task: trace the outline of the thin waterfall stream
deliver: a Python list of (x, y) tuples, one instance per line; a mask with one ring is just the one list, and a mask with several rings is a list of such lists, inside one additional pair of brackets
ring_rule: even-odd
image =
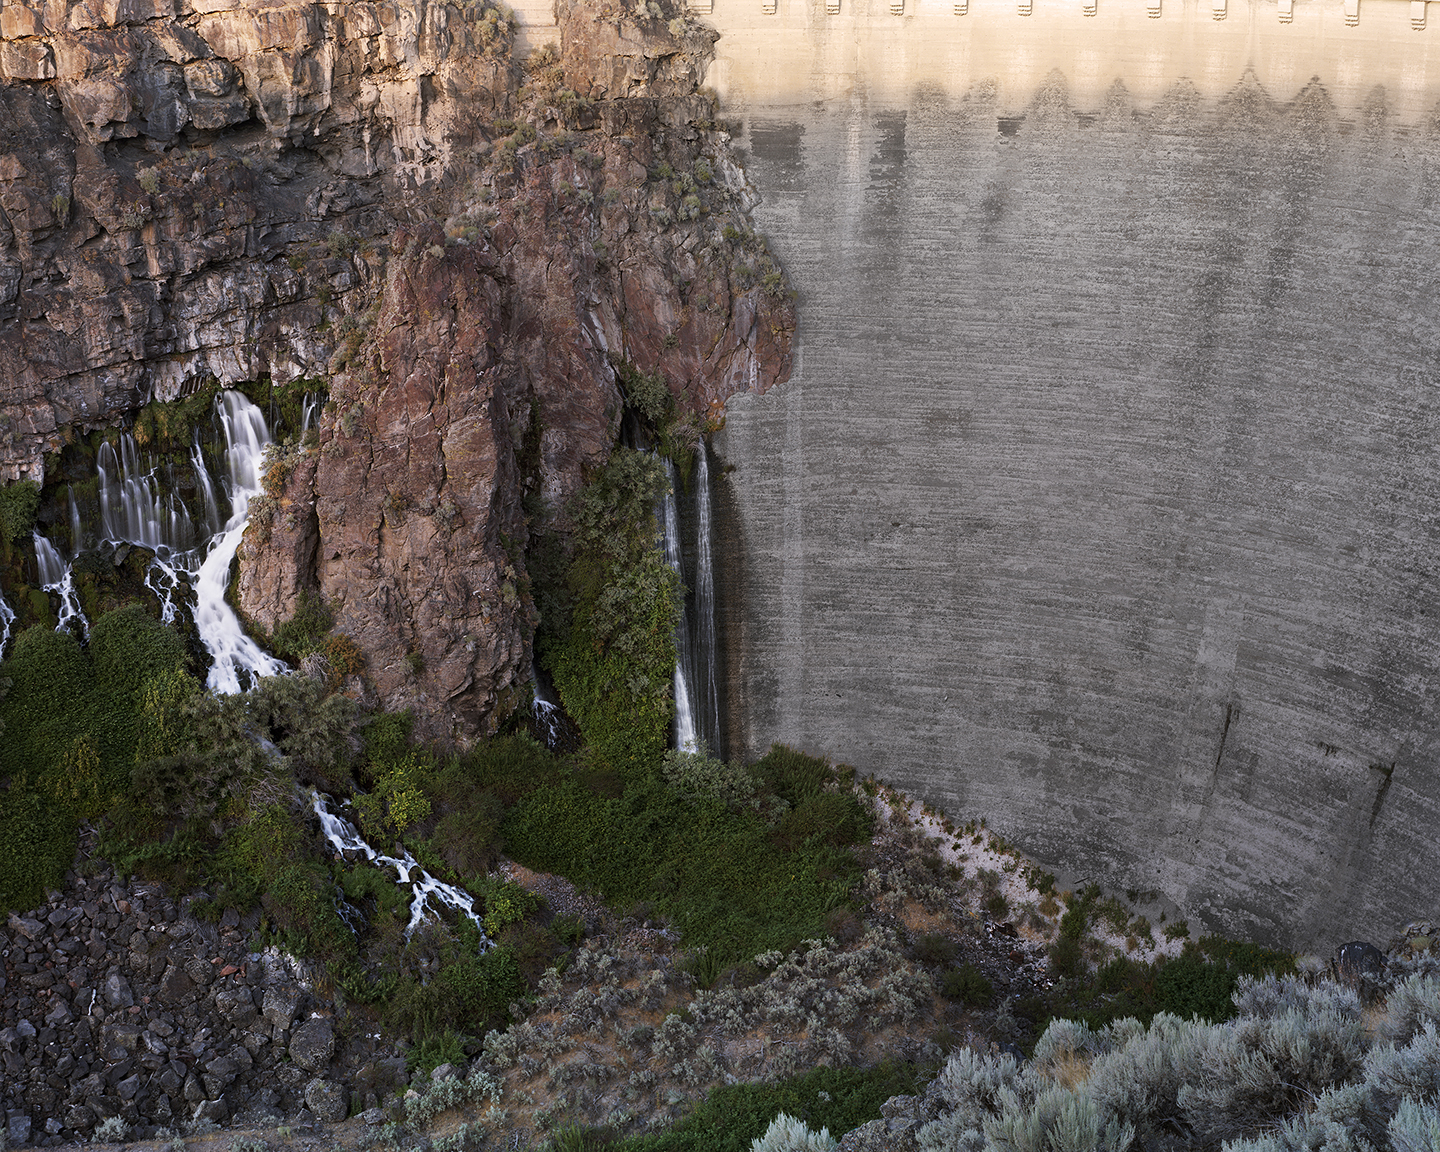
[(0, 658), (3, 658), (11, 635), (11, 628), (17, 616), (5, 601), (2, 594), (0, 596)]
[(312, 806), (327, 840), (343, 858), (346, 853), (357, 852), (362, 854), (372, 863), (396, 869), (400, 883), (410, 886), (414, 895), (411, 906), (411, 918), (405, 932), (407, 939), (423, 921), (428, 913), (438, 914), (438, 909), (431, 906), (432, 899), (439, 905), (447, 906), (471, 919), (481, 931), (480, 952), (487, 951), (494, 944), (484, 933), (483, 922), (474, 907), (474, 898), (459, 888), (439, 880), (426, 871), (408, 851), (400, 858), (380, 854), (368, 844), (351, 822), (331, 810), (332, 798), (312, 790)]
[(273, 675), (285, 670), (287, 665), (264, 652), (246, 633), (225, 598), (230, 566), (244, 534), (250, 501), (262, 491), (261, 467), (264, 451), (271, 438), (260, 410), (237, 392), (224, 392), (220, 398), (220, 414), (226, 443), (225, 462), (230, 484), (231, 515), (219, 536), (213, 539), (195, 577), (195, 620), (197, 631), (214, 660), (206, 685), (218, 694), (242, 691), (241, 673), (254, 677)]
[(677, 469), (669, 459), (665, 463), (668, 486), (661, 507), (662, 536), (666, 560), (687, 587), (675, 633), (677, 658), (674, 682), (675, 715), (673, 733), (675, 747), (683, 751), (719, 750), (719, 692), (716, 661), (715, 587), (712, 548), (712, 500), (707, 447), (702, 441), (695, 452), (695, 472), (692, 480), (694, 515), (693, 582), (686, 582), (687, 569), (680, 509)]
[[(689, 752), (698, 751), (700, 734), (696, 728), (688, 621), (683, 603), (675, 627), (676, 663), (674, 678), (674, 698), (675, 710), (673, 735), (676, 748)], [(684, 570), (676, 490), (677, 473), (673, 463), (667, 459), (665, 465), (668, 484), (663, 500), (662, 527), (664, 548), (667, 561), (683, 584)]]

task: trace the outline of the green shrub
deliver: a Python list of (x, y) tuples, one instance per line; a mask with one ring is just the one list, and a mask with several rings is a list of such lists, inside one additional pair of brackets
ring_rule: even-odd
[(334, 625), (333, 615), (319, 594), (303, 589), (298, 596), (294, 616), (277, 625), (270, 638), (270, 647), (274, 654), (292, 664), (298, 664), (303, 657), (320, 649)]
[(658, 372), (646, 374), (629, 364), (623, 362), (616, 365), (616, 374), (620, 381), (626, 403), (654, 429), (661, 427), (673, 404), (673, 398), (669, 387), (662, 375)]
[(462, 1065), (465, 1061), (464, 1037), (449, 1027), (438, 1031), (421, 1029), (412, 1038), (412, 1047), (406, 1054), (406, 1068), (412, 1074), (418, 1071), (427, 1075), (442, 1064)]
[(20, 480), (0, 487), (0, 544), (17, 542), (31, 533), (39, 506), (40, 485), (32, 480)]
[(1050, 957), (1053, 968), (1062, 976), (1074, 976), (1084, 972), (1084, 959), (1078, 940), (1071, 936), (1061, 935), (1050, 948)]
[(354, 802), (361, 826), (367, 837), (379, 839), (391, 838), (429, 817), (433, 805), (425, 792), (423, 776), (426, 768), (412, 752), (403, 760), (381, 771), (375, 778), (370, 792), (356, 797)]
[(471, 804), (446, 814), (437, 823), (430, 844), (450, 868), (463, 877), (483, 877), (497, 862), (503, 847), (501, 827), (504, 816), (504, 805), (499, 795), (492, 791), (481, 791), (473, 797)]
[(750, 1083), (714, 1088), (696, 1109), (667, 1132), (630, 1138), (614, 1146), (618, 1152), (750, 1152), (752, 1141), (760, 1139), (780, 1113), (803, 1118), (812, 1129), (826, 1128), (833, 1133), (844, 1133), (881, 1116), (880, 1108), (890, 1097), (915, 1093), (923, 1084), (923, 1073), (914, 1065), (887, 1060), (873, 1067), (820, 1068), (777, 1083)]
[(593, 753), (613, 768), (633, 772), (658, 761), (668, 741), (675, 660), (674, 631), (678, 611), (679, 583), (658, 545), (654, 507), (667, 482), (660, 462), (647, 454), (618, 448), (573, 500), (569, 511), (577, 527), (561, 589), (542, 592), (542, 630), (537, 642), (568, 714), (575, 719)]
[(507, 926), (524, 920), (544, 906), (544, 898), (511, 881), (498, 881), (491, 884), (484, 893), (485, 911), (482, 923), (487, 934), (494, 936)]
[(793, 807), (797, 807), (806, 799), (819, 794), (836, 779), (836, 773), (829, 761), (814, 757), (776, 742), (765, 756), (753, 766), (753, 772), (768, 784), (773, 791)]
[(967, 962), (959, 967), (946, 972), (941, 976), (940, 989), (943, 996), (969, 1006), (987, 1007), (993, 1000), (993, 985), (973, 964)]
[(784, 816), (777, 831), (777, 838), (784, 848), (793, 849), (813, 838), (837, 848), (869, 838), (870, 819), (858, 802), (852, 795), (827, 792), (808, 796)]
[(934, 934), (922, 934), (915, 941), (913, 951), (916, 960), (926, 964), (948, 964), (954, 959), (957, 952), (957, 946), (954, 941), (944, 935)]
[(0, 790), (0, 914), (10, 910), (27, 911), (42, 905), (46, 888), (58, 887), (75, 854), (77, 825), (74, 816), (43, 794), (22, 784), (12, 784), (8, 790)]
[(147, 614), (140, 605), (130, 605), (102, 615), (92, 626), (88, 654), (94, 674), (93, 709), (97, 742), (108, 785), (115, 788), (123, 787), (136, 756), (148, 683), (158, 678), (170, 677), (183, 672), (188, 658), (183, 637)]
[[(0, 671), (11, 680), (11, 689), (0, 704), (0, 720), (4, 721), (5, 737), (0, 742), (0, 776), (36, 777), (60, 762), (75, 736), (89, 731), (88, 700), (92, 684), (90, 664), (73, 635), (36, 624), (18, 634)], [(65, 707), (56, 707), (56, 701), (65, 701)]]
[(822, 932), (827, 912), (845, 904), (859, 868), (850, 852), (827, 845), (823, 834), (812, 837), (790, 852), (774, 842), (764, 821), (752, 809), (736, 813), (715, 799), (683, 799), (656, 776), (632, 781), (616, 799), (595, 795), (572, 774), (522, 800), (507, 815), (503, 828), (508, 853), (528, 867), (562, 873), (576, 883), (589, 886), (620, 908), (644, 901), (683, 930), (688, 947), (707, 947), (719, 962), (732, 963)]
[(740, 764), (728, 764), (711, 756), (703, 750), (691, 752), (677, 749), (668, 749), (664, 755), (660, 771), (667, 784), (680, 795), (689, 798), (710, 797), (736, 809), (746, 806), (753, 800), (756, 790), (756, 781), (749, 769)]
[(339, 916), (333, 898), (333, 884), (326, 869), (317, 863), (290, 863), (276, 869), (261, 899), (275, 938), (287, 945), (298, 946), (301, 953), (325, 958), (353, 956), (356, 948), (355, 938)]
[(469, 1035), (483, 1035), (491, 1029), (502, 1029), (507, 1026), (509, 1005), (523, 998), (526, 988), (516, 957), (510, 949), (502, 945), (495, 947), (480, 955), (469, 954), (450, 957), (429, 984), (401, 986), (392, 1002), (392, 1013), (399, 1023), (436, 1030), (451, 1029)]

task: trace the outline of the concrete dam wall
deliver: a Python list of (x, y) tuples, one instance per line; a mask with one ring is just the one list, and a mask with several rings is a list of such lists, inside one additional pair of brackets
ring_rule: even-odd
[(731, 748), (757, 753), (775, 739), (846, 760), (967, 817), (976, 815), (1041, 859), (1115, 889), (1158, 890), (1206, 928), (1302, 947), (1388, 934), (1399, 920), (1433, 911), (1440, 865), (1438, 570), (1440, 566), (1440, 120), (1440, 21), (1425, 22), (1425, 4), (1100, 0), (1091, 17), (1083, 0), (1010, 1), (820, 0), (717, 0), (709, 19), (722, 33), (710, 76), (764, 201), (754, 214), (799, 292), (795, 374), (771, 393), (732, 398), (716, 451), (731, 469), (723, 485)]

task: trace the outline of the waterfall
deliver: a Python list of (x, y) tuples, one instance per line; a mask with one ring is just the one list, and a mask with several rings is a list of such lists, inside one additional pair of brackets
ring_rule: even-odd
[(270, 436), (260, 410), (237, 392), (225, 391), (216, 400), (226, 445), (224, 457), (232, 512), (221, 533), (213, 539), (195, 577), (195, 620), (197, 631), (214, 660), (206, 685), (217, 693), (236, 693), (249, 685), (241, 683), (242, 671), (250, 678), (276, 674), (287, 669), (284, 663), (269, 656), (244, 633), (239, 621), (225, 599), (231, 565), (245, 529), (250, 501), (261, 492), (261, 461)]
[(320, 822), (323, 833), (338, 853), (361, 852), (371, 862), (396, 869), (401, 883), (411, 886), (414, 896), (411, 907), (411, 918), (406, 929), (407, 938), (420, 924), (428, 912), (435, 911), (430, 906), (431, 898), (469, 917), (481, 930), (481, 952), (488, 950), (493, 944), (485, 935), (481, 919), (474, 909), (474, 899), (461, 889), (438, 880), (422, 868), (407, 850), (402, 858), (380, 855), (366, 842), (352, 823), (328, 809), (329, 798), (312, 790), (312, 806)]
[(49, 540), (37, 532), (32, 532), (42, 589), (57, 594), (60, 599), (60, 613), (56, 631), (70, 631), (71, 622), (78, 619), (85, 639), (89, 637), (89, 624), (84, 614), (74, 587), (71, 563), (65, 560)]
[(314, 418), (319, 406), (320, 394), (316, 393), (306, 392), (303, 397), (301, 422), (299, 435), (302, 443), (306, 434), (314, 424)]
[[(119, 454), (109, 442), (100, 445), (97, 461), (102, 538), (114, 541), (125, 541), (163, 553), (181, 553), (193, 550), (196, 545), (196, 534), (188, 513), (174, 492), (163, 493), (153, 462), (142, 468), (136, 443), (130, 434), (119, 437)], [(78, 537), (73, 543), (77, 553), (83, 544)]]
[(535, 731), (542, 739), (546, 747), (553, 751), (565, 749), (571, 738), (563, 711), (549, 696), (544, 687), (538, 670), (532, 662), (531, 669), (532, 703), (532, 715)]
[(712, 523), (711, 496), (707, 447), (702, 439), (696, 451), (696, 510), (697, 514), (696, 575), (694, 591), (694, 653), (692, 663), (697, 679), (697, 697), (700, 702), (698, 731), (711, 751), (718, 751), (719, 715), (719, 691), (716, 670), (716, 647), (715, 596), (711, 541)]
[[(673, 733), (676, 748), (689, 753), (699, 748), (699, 734), (696, 727), (695, 701), (692, 691), (693, 679), (687, 615), (683, 601), (675, 629), (675, 640), (677, 656), (674, 677), (674, 695), (675, 711)], [(673, 463), (666, 458), (665, 466), (668, 485), (663, 499), (662, 516), (663, 543), (667, 562), (683, 583), (683, 561), (676, 491), (676, 473)]]
[(16, 616), (5, 601), (2, 594), (0, 596), (0, 658), (3, 658), (11, 633), (11, 628)]

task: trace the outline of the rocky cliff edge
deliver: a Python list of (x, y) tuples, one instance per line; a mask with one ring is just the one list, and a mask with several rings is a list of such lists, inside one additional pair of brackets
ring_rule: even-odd
[(366, 3), (229, 6), (209, 3), (5, 3), (0, 68), (0, 476), (44, 479), (46, 454), (86, 429), (122, 424), (139, 405), (219, 382), (312, 380), (328, 392), (317, 447), (283, 455), (242, 551), (239, 604), (264, 628), (290, 615), (302, 589), (322, 593), (364, 654), (369, 683), (387, 706), (415, 706), (429, 735), (465, 738), (493, 727), (527, 679), (533, 610), (525, 594), (525, 542), (537, 519), (563, 522), (564, 501), (615, 442), (622, 407), (613, 364), (623, 360), (666, 377), (682, 411), (712, 419), (732, 392), (764, 389), (787, 376), (793, 308), (782, 276), (747, 223), (754, 196), (697, 89), (715, 34), (665, 4), (637, 12), (594, 3), (561, 5), (561, 44), (511, 59), (512, 16), (486, 4)]

